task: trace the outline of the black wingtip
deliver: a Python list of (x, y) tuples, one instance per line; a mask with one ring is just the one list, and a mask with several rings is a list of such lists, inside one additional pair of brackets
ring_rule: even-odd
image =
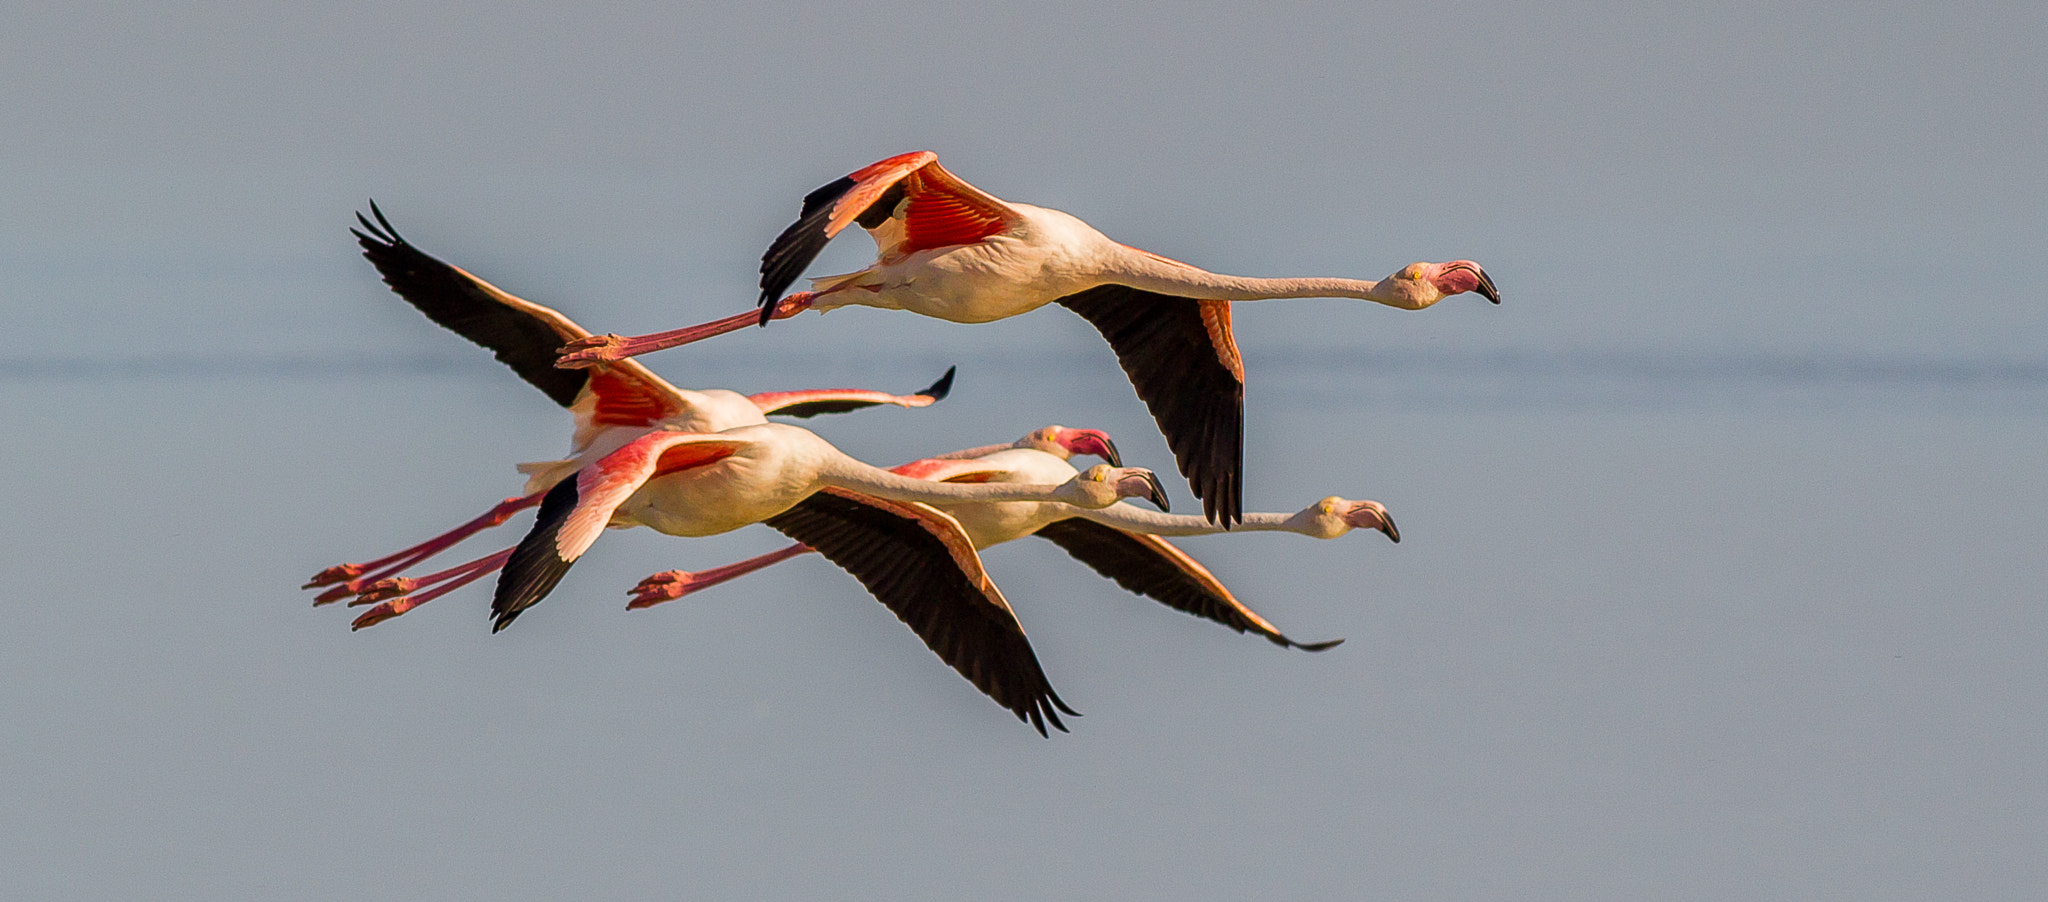
[(1321, 652), (1342, 644), (1347, 640), (1341, 638), (1313, 643), (1299, 643), (1288, 640), (1288, 644), (1297, 649), (1308, 652)]
[(1071, 716), (1079, 717), (1080, 713), (1068, 707), (1048, 685), (1043, 697), (1032, 702), (1022, 711), (1016, 712), (1019, 718), (1035, 728), (1043, 738), (1051, 738), (1046, 725), (1063, 733), (1071, 733), (1069, 729), (1060, 719), (1058, 712), (1064, 712)]
[(574, 562), (560, 558), (556, 549), (556, 539), (562, 527), (579, 503), (578, 478), (572, 475), (556, 485), (544, 496), (532, 528), (507, 558), (494, 591), (491, 612), (494, 618), (493, 633), (503, 630), (524, 611), (544, 599), (555, 587)]
[(1048, 687), (1047, 695), (1051, 703), (1060, 711), (1066, 714), (1074, 717), (1078, 717), (1082, 716), (1080, 712), (1068, 706), (1057, 694)]
[(772, 242), (762, 258), (759, 305), (763, 308), (761, 325), (766, 325), (783, 294), (818, 255), (829, 240), (825, 230), (834, 204), (857, 184), (851, 177), (842, 177), (812, 192), (805, 197), (799, 217)]
[(355, 215), (363, 230), (351, 228), (351, 232), (362, 242), (366, 244), (375, 241), (387, 247), (396, 247), (408, 244), (384, 215), (373, 197), (368, 201), (371, 215), (375, 217), (375, 222), (358, 210)]
[(953, 384), (958, 365), (950, 367), (939, 380), (916, 394), (930, 398), (934, 403), (947, 397)]

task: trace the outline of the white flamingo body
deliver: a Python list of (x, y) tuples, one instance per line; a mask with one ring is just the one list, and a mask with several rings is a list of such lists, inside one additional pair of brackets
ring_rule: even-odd
[[(1474, 290), (1498, 304), (1499, 295), (1489, 276), (1471, 260), (1413, 264), (1380, 281), (1334, 278), (1248, 278), (1215, 273), (1116, 242), (1069, 213), (1000, 200), (951, 175), (927, 150), (887, 158), (816, 190), (806, 197), (799, 218), (772, 243), (762, 260), (761, 310), (682, 329), (629, 338), (609, 334), (573, 342), (559, 364), (566, 367), (590, 366), (699, 340), (812, 309), (860, 306), (899, 309), (960, 323), (988, 323), (1059, 302), (1091, 322), (1111, 345), (1138, 394), (1151, 410), (1208, 518), (1229, 525), (1242, 511), (1244, 372), (1231, 328), (1230, 303), (1275, 298), (1345, 297), (1414, 311), (1451, 295)], [(781, 296), (832, 238), (856, 223), (877, 242), (877, 260), (860, 272), (815, 279), (811, 291)]]
[(517, 546), (491, 562), (503, 569), (491, 606), (499, 630), (544, 598), (606, 528), (645, 525), (670, 534), (701, 537), (763, 522), (815, 549), (855, 576), (920, 635), (934, 651), (997, 702), (1044, 733), (1047, 724), (1063, 729), (1056, 712), (1074, 713), (1054, 695), (1008, 603), (985, 573), (970, 541), (955, 519), (923, 502), (1057, 501), (1095, 509), (1138, 494), (1164, 502), (1156, 477), (1148, 471), (1099, 465), (1061, 484), (953, 484), (914, 479), (860, 463), (801, 427), (770, 423), (706, 434), (654, 431), (634, 440), (548, 490), (532, 529)]
[(612, 508), (605, 524), (615, 528), (646, 526), (667, 534), (690, 537), (714, 535), (770, 519), (825, 488), (838, 488), (886, 499), (945, 507), (997, 503), (1037, 505), (1060, 509), (1105, 507), (1126, 496), (1152, 494), (1146, 470), (1097, 466), (1085, 474), (1062, 462), (1049, 481), (1038, 481), (1020, 473), (1014, 478), (976, 483), (935, 482), (903, 476), (856, 461), (809, 430), (787, 424), (765, 423), (707, 434), (660, 431), (648, 433), (584, 470), (580, 480), (589, 486), (644, 465), (641, 460), (687, 444), (707, 446), (730, 452), (713, 461), (654, 476), (639, 476), (634, 489)]
[(897, 309), (958, 323), (986, 323), (1027, 313), (1103, 281), (1098, 261), (1114, 257), (1121, 246), (1080, 219), (1057, 210), (1022, 204), (1009, 204), (1017, 215), (1003, 232), (971, 244), (946, 246), (894, 257), (885, 248), (875, 265), (855, 273), (813, 279), (812, 309), (827, 310), (850, 306)]
[[(1222, 527), (1203, 518), (1154, 513), (1122, 503), (1091, 510), (1040, 501), (939, 501), (929, 505), (951, 516), (976, 551), (1033, 534), (1047, 538), (1096, 571), (1132, 591), (1243, 632), (1255, 632), (1284, 647), (1322, 650), (1341, 642), (1295, 643), (1242, 603), (1201, 564), (1159, 536), (1219, 533)], [(1118, 462), (1114, 444), (1100, 431), (1048, 426), (1009, 445), (983, 446), (893, 467), (892, 473), (935, 482), (1050, 484), (1076, 477), (1070, 458), (1079, 452)], [(1352, 501), (1331, 496), (1295, 514), (1248, 513), (1239, 529), (1284, 531), (1328, 539), (1362, 528), (1380, 530), (1396, 542), (1400, 537), (1384, 507), (1373, 501)], [(700, 572), (672, 571), (651, 575), (631, 590), (633, 608), (650, 607), (742, 576), (811, 550), (799, 544), (766, 555)]]

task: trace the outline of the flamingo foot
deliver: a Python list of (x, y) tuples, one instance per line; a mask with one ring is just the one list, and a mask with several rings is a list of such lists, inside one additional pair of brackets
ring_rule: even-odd
[(671, 570), (649, 576), (627, 592), (634, 596), (627, 606), (628, 610), (635, 610), (678, 599), (698, 589), (704, 588), (707, 584), (697, 579), (697, 575), (688, 571)]
[(317, 573), (302, 589), (308, 589), (341, 583), (316, 598), (315, 606), (327, 604), (358, 593), (375, 580), (392, 575), (423, 562), (482, 530), (503, 524), (516, 512), (538, 504), (542, 493), (506, 498), (478, 517), (454, 529), (414, 546), (372, 561), (335, 565)]
[[(351, 607), (379, 602), (354, 621), (351, 629), (362, 629), (399, 615), (462, 587), (502, 568), (514, 549), (508, 548), (447, 570), (421, 577), (395, 577), (379, 579), (360, 586), (361, 597), (350, 603)], [(416, 596), (408, 593), (424, 586), (435, 587)]]
[(314, 606), (322, 606), (356, 595), (363, 585), (362, 579), (358, 578), (332, 587), (318, 596), (313, 602)]
[(399, 616), (416, 607), (417, 603), (411, 597), (403, 596), (380, 603), (353, 620), (351, 627), (352, 631), (360, 630)]
[(654, 574), (644, 579), (628, 592), (635, 597), (627, 606), (629, 610), (651, 607), (729, 581), (791, 558), (807, 553), (811, 550), (807, 545), (796, 543), (780, 550), (731, 564), (696, 572), (675, 570)]
[(349, 602), (348, 606), (352, 607), (370, 604), (408, 594), (421, 586), (421, 580), (407, 577), (390, 577), (371, 582), (356, 593), (357, 597)]
[(308, 589), (335, 584), (361, 576), (367, 569), (364, 564), (346, 563), (326, 568), (313, 576), (310, 581), (303, 585), (301, 589)]
[(628, 340), (614, 332), (575, 340), (563, 345), (561, 357), (556, 362), (557, 368), (570, 369), (590, 368), (622, 359), (629, 355), (623, 353)]

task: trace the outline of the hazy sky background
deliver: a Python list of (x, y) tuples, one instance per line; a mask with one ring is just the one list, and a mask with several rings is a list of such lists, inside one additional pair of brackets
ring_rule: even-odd
[[(721, 5), (51, 3), (8, 12), (0, 43), (0, 385), (7, 412), (0, 647), (0, 894), (13, 898), (1091, 897), (1096, 898), (2027, 898), (2048, 884), (2048, 673), (2039, 561), (2048, 493), (2048, 307), (2032, 273), (2047, 242), (2048, 10), (2038, 4), (1641, 4)], [(764, 528), (704, 541), (612, 533), (541, 608), (492, 637), (475, 587), (360, 635), (295, 591), (313, 570), (416, 542), (517, 489), (510, 463), (558, 455), (567, 418), (480, 353), (389, 297), (344, 230), (371, 196), (420, 247), (602, 331), (645, 332), (749, 308), (759, 254), (811, 188), (876, 159), (922, 147), (992, 194), (1072, 211), (1120, 240), (1228, 273), (1381, 277), (1414, 260), (1478, 259), (1503, 288), (1499, 309), (1464, 297), (1416, 315), (1329, 300), (1239, 306), (1249, 377), (1247, 507), (1290, 510), (1330, 492), (1387, 502), (1407, 540), (1228, 537), (1186, 546), (1297, 639), (1350, 638), (1322, 656), (1287, 652), (1136, 601), (1032, 539), (988, 555), (1062, 695), (1088, 715), (1044, 742), (972, 691), (841, 573), (810, 560), (650, 612), (624, 613), (622, 589), (655, 569), (706, 567), (780, 545)], [(821, 434), (878, 464), (1005, 439), (1050, 422), (1110, 428), (1132, 461), (1166, 469), (1170, 458), (1097, 335), (1059, 310), (971, 328), (876, 311), (843, 311), (648, 359), (678, 384), (752, 391), (853, 384), (907, 391), (960, 363), (960, 390), (942, 406), (820, 421)], [(839, 244), (813, 273), (857, 268), (869, 246)]]

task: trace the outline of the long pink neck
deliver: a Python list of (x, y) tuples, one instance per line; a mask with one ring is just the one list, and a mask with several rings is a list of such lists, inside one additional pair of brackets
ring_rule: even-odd
[(1218, 274), (1119, 244), (1121, 251), (1105, 262), (1099, 273), (1102, 280), (1171, 296), (1236, 301), (1293, 298), (1353, 298), (1397, 306), (1395, 299), (1375, 293), (1379, 282), (1337, 278), (1254, 278)]

